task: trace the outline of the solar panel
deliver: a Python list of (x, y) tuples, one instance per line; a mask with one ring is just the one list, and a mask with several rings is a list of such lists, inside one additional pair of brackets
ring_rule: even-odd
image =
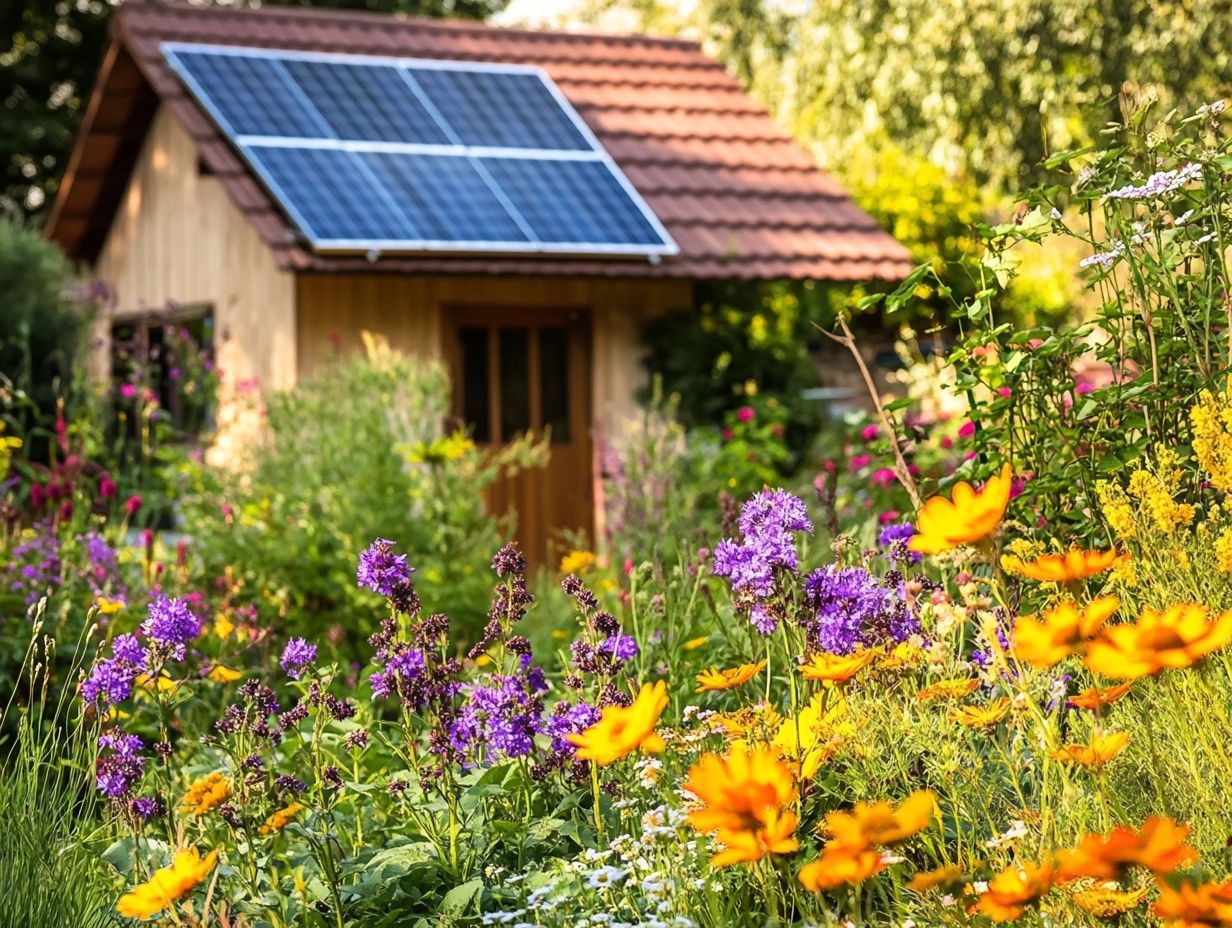
[(529, 67), (167, 43), (161, 47), (171, 67), (234, 143), (304, 237), (319, 251), (416, 251), (658, 255), (677, 253), (674, 241), (543, 71)]

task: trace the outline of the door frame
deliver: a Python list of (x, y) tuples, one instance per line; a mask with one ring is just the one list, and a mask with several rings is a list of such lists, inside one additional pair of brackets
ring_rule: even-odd
[[(580, 363), (570, 363), (569, 385), (570, 444), (580, 443), (589, 471), (584, 476), (589, 509), (585, 517), (585, 529), (593, 544), (597, 527), (593, 425), (595, 421), (593, 380), (595, 348), (593, 341), (595, 332), (593, 307), (587, 305), (567, 304), (556, 306), (488, 301), (459, 301), (440, 304), (442, 355), (448, 367), (451, 384), (450, 420), (466, 425), (462, 415), (461, 353), (456, 332), (469, 324), (489, 329), (489, 372), (493, 371), (498, 350), (494, 340), (500, 325), (537, 327), (562, 326), (577, 334), (576, 352), (571, 348), (569, 357)], [(489, 442), (476, 444), (489, 448), (501, 445), (499, 378), (489, 374), (488, 383)], [(542, 423), (542, 403), (540, 378), (530, 377), (529, 418), (531, 428), (537, 430), (536, 422)], [(538, 339), (531, 338), (528, 345), (527, 370), (538, 371)]]

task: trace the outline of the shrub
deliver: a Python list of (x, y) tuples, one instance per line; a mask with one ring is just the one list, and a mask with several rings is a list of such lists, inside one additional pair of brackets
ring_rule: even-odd
[(352, 647), (371, 629), (354, 626), (353, 615), (361, 596), (355, 585), (353, 552), (375, 537), (399, 538), (416, 563), (430, 564), (416, 580), (427, 595), (449, 602), (457, 621), (470, 628), (480, 621), (486, 608), (485, 552), (493, 549), (508, 528), (486, 513), (483, 491), (505, 467), (534, 466), (538, 451), (526, 444), (512, 446), (497, 460), (488, 460), (462, 433), (442, 434), (448, 409), (449, 383), (443, 366), (385, 353), (343, 359), (294, 389), (265, 397), (267, 438), (252, 449), (249, 466), (235, 470), (191, 462), (184, 463), (181, 503), (182, 527), (199, 557), (204, 583), (225, 577), (242, 601), (257, 606), (269, 620), (276, 616), (292, 631), (318, 634), (332, 628), (333, 641), (353, 631)]

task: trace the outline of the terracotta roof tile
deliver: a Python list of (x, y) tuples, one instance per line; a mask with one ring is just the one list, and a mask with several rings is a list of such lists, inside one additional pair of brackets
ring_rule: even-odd
[[(745, 93), (736, 80), (692, 42), (641, 37), (500, 29), (480, 24), (346, 12), (269, 7), (257, 10), (140, 0), (128, 0), (115, 14), (115, 30), (161, 99), (171, 105), (197, 146), (203, 162), (219, 177), (285, 268), (312, 272), (377, 271), (420, 273), (645, 276), (692, 278), (811, 278), (845, 280), (901, 277), (911, 267), (909, 253), (852, 203), (845, 191)], [(535, 64), (547, 71), (675, 238), (682, 253), (659, 261), (506, 257), (384, 256), (372, 264), (361, 256), (317, 255), (306, 248), (231, 147), (171, 73), (158, 49), (165, 40), (337, 52)]]

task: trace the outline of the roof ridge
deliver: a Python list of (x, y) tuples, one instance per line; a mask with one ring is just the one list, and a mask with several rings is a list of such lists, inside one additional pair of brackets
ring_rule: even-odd
[(364, 10), (351, 10), (280, 6), (237, 6), (203, 5), (182, 0), (128, 0), (117, 9), (118, 16), (141, 15), (135, 11), (154, 9), (171, 10), (196, 16), (239, 17), (253, 16), (269, 20), (314, 20), (326, 22), (364, 22), (381, 21), (429, 31), (514, 36), (532, 41), (561, 40), (576, 42), (599, 42), (632, 46), (643, 45), (704, 53), (700, 41), (675, 37), (665, 37), (631, 33), (608, 33), (577, 30), (555, 30), (500, 26), (486, 22)]

